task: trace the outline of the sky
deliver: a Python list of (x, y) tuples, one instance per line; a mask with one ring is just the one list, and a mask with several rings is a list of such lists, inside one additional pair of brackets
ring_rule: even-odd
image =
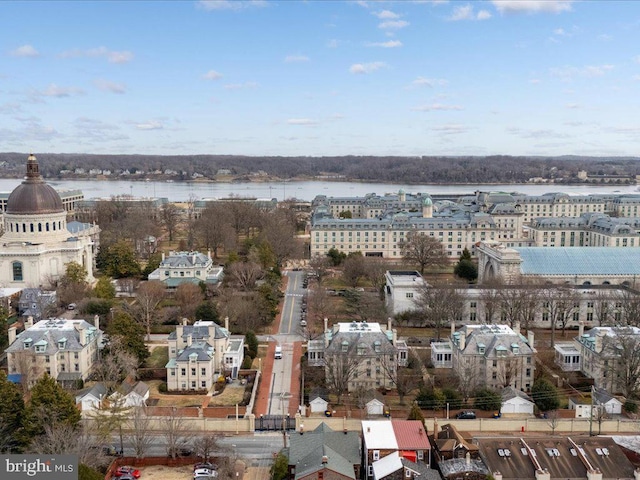
[(51, 153), (130, 154), (214, 154), (304, 156), (362, 155), (555, 155), (634, 156), (640, 153), (640, 1), (503, 0), (471, 1), (420, 0), (388, 1), (73, 1), (5, 1), (0, 2), (0, 151)]

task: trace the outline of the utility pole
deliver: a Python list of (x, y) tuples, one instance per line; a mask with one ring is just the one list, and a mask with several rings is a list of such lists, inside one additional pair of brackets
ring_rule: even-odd
[(593, 425), (594, 405), (594, 387), (592, 384), (591, 389), (591, 406), (590, 411), (589, 432), (589, 436), (593, 436), (593, 431), (592, 427)]

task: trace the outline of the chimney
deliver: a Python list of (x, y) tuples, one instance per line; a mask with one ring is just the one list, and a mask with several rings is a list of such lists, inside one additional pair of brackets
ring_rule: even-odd
[(211, 258), (211, 252), (209, 249), (207, 252), (207, 256), (210, 260)]
[(494, 480), (502, 480), (503, 477), (502, 476), (501, 472), (497, 471), (496, 470), (493, 474)]
[(325, 465), (328, 463), (328, 456), (324, 455), (322, 457), (322, 464)]
[(326, 316), (324, 319), (324, 332), (326, 333), (328, 330), (328, 319)]
[(80, 345), (85, 346), (87, 342), (86, 341), (86, 330), (83, 328), (81, 328), (77, 331), (79, 331), (79, 341)]
[(17, 330), (15, 326), (11, 326), (13, 327), (9, 327), (8, 332), (8, 341), (9, 345), (13, 344), (14, 343), (17, 337), (16, 330)]
[(517, 335), (521, 333), (521, 327), (519, 319), (514, 322), (514, 326), (513, 329)]
[(397, 331), (398, 330), (394, 329), (392, 331), (392, 344), (393, 346), (397, 346)]
[(451, 332), (450, 333), (452, 337), (455, 332), (455, 323), (452, 319), (451, 323), (451, 327), (450, 325)]
[(165, 258), (165, 254), (163, 251), (161, 255), (162, 262), (164, 262)]
[(578, 337), (581, 338), (584, 334), (584, 320), (580, 320), (579, 323), (579, 328)]
[(599, 468), (595, 468), (597, 469), (593, 469), (587, 470), (587, 480), (601, 480), (603, 479), (603, 475)]
[(192, 333), (188, 334), (187, 339), (187, 345), (189, 348), (192, 344), (192, 334), (190, 334)]
[(390, 331), (392, 330), (392, 318), (390, 317), (388, 317), (387, 326), (387, 330)]
[(465, 456), (465, 463), (467, 467), (468, 468), (471, 464), (471, 459), (470, 454), (468, 451)]
[(595, 351), (596, 353), (600, 353), (603, 349), (603, 341), (604, 335), (599, 332), (595, 334)]
[(550, 474), (548, 470), (549, 469), (537, 469), (535, 473), (535, 480), (550, 480), (551, 478)]
[(94, 326), (98, 331), (100, 327), (100, 319), (99, 315), (94, 315)]
[(33, 325), (33, 316), (28, 316), (24, 323), (25, 329), (31, 328)]
[(229, 330), (229, 318), (227, 315), (224, 320), (225, 328), (228, 332)]
[(182, 325), (184, 326), (188, 325), (188, 320), (187, 318), (183, 318), (182, 321)]
[(528, 330), (527, 333), (527, 337), (529, 345), (533, 350), (534, 347), (534, 333), (532, 330)]
[(460, 350), (464, 350), (466, 346), (466, 329), (465, 329), (460, 332), (459, 343), (459, 348)]

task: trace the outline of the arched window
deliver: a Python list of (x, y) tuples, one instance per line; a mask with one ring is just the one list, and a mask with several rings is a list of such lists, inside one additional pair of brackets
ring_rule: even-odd
[(17, 261), (12, 262), (13, 277), (13, 281), (23, 281), (23, 272), (22, 263)]
[(45, 230), (48, 232), (50, 230), (49, 226), (49, 222), (46, 222), (45, 226)]
[(34, 231), (34, 225), (32, 222), (30, 225), (30, 232), (33, 233)]
[(42, 224), (40, 223), (38, 223), (38, 232), (42, 232)]

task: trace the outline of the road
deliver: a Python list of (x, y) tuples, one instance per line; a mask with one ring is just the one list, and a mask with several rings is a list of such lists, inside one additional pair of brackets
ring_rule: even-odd
[(282, 307), (281, 319), (277, 334), (271, 336), (283, 350), (283, 358), (274, 361), (273, 373), (270, 382), (270, 390), (269, 403), (267, 411), (267, 415), (283, 415), (288, 412), (293, 368), (295, 360), (293, 356), (293, 343), (301, 340), (301, 329), (300, 325), (302, 300), (307, 295), (307, 289), (303, 287), (305, 272), (301, 271), (286, 271), (285, 275), (289, 276)]

